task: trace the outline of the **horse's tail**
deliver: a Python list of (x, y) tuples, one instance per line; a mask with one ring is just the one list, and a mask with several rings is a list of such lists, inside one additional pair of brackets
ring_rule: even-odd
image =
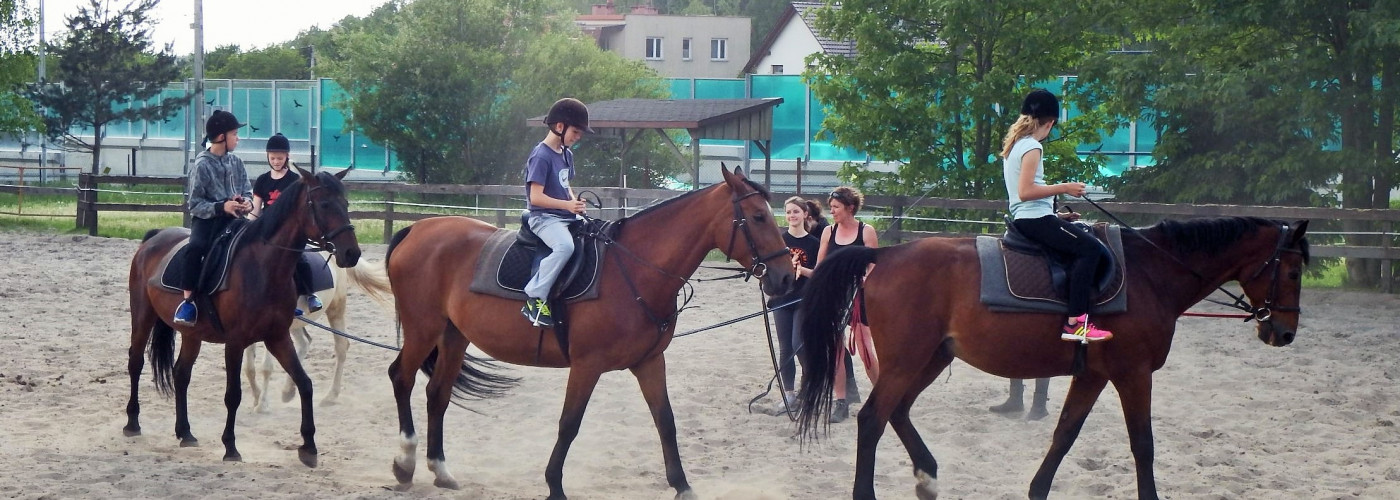
[(803, 376), (799, 394), (800, 408), (798, 415), (799, 434), (806, 438), (815, 437), (817, 427), (825, 428), (828, 413), (832, 403), (832, 392), (838, 351), (841, 347), (853, 295), (869, 265), (876, 262), (878, 249), (866, 247), (849, 247), (835, 251), (821, 262), (805, 287), (799, 312), (802, 321), (800, 335), (801, 341), (798, 353), (802, 356)]
[[(468, 351), (459, 373), (455, 381), (452, 392), (452, 403), (460, 407), (467, 408), (463, 405), (464, 401), (501, 397), (519, 383), (520, 379), (488, 372), (484, 369), (497, 367), (493, 360), (475, 357)], [(438, 349), (434, 348), (421, 366), (421, 371), (431, 379), (438, 357)]]
[(362, 261), (355, 266), (345, 269), (348, 280), (351, 284), (357, 285), (362, 289), (375, 301), (393, 311), (393, 293), (384, 264)]
[(153, 373), (153, 378), (157, 391), (167, 398), (174, 393), (173, 370), (175, 343), (175, 330), (163, 321), (157, 320), (152, 330), (149, 355)]
[(151, 229), (146, 232), (141, 240), (142, 244), (143, 243), (150, 239), (160, 232), (162, 229), (157, 228), (155, 229)]
[(392, 237), (388, 245), (385, 256), (385, 267), (387, 268), (391, 256), (394, 250), (407, 236), (413, 226), (411, 225), (396, 232)]

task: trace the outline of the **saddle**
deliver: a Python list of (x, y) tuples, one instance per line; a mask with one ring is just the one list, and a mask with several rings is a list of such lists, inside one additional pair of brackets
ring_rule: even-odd
[(333, 273), (331, 269), (328, 260), (322, 257), (318, 251), (311, 250), (307, 250), (301, 253), (299, 258), (308, 264), (311, 271), (311, 291), (318, 292), (333, 289), (335, 285)]
[[(1069, 263), (1018, 232), (1010, 223), (1005, 237), (979, 236), (975, 240), (981, 266), (981, 286), (980, 301), (994, 311), (1005, 312), (1067, 313), (1067, 280)], [(1127, 311), (1126, 267), (1123, 255), (1120, 227), (1100, 223), (1089, 227), (1091, 233), (1098, 239), (1103, 256), (1096, 270), (1090, 312), (1096, 314), (1121, 313)]]
[[(209, 251), (205, 257), (195, 293), (199, 295), (212, 295), (227, 288), (226, 279), (234, 255), (244, 236), (249, 225), (247, 220), (238, 219), (228, 224), (222, 232), (211, 242)], [(174, 246), (166, 253), (159, 264), (159, 270), (153, 279), (159, 287), (171, 292), (182, 292), (183, 264), (187, 256), (189, 239), (185, 239)]]
[[(523, 290), (538, 268), (540, 261), (552, 251), (523, 223), (528, 215), (522, 214), (522, 229), (518, 231), (503, 229), (492, 234), (483, 246), (469, 290), (474, 292), (523, 301), (527, 298)], [(618, 227), (614, 221), (590, 219), (569, 224), (574, 239), (575, 251), (555, 282), (549, 298), (552, 306), (558, 298), (564, 303), (596, 299), (598, 295), (597, 285), (605, 249)], [(558, 315), (559, 307), (552, 307)]]

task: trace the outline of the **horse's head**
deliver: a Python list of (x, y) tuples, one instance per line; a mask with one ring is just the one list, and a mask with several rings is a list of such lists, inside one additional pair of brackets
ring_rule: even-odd
[(1308, 221), (1303, 220), (1290, 224), (1279, 223), (1275, 233), (1262, 234), (1263, 238), (1274, 238), (1270, 256), (1258, 267), (1248, 266), (1243, 269), (1239, 281), (1254, 310), (1254, 317), (1258, 322), (1257, 330), (1259, 339), (1272, 346), (1286, 346), (1294, 340), (1300, 312), (1301, 274), (1309, 259), (1308, 243), (1305, 237)]
[(731, 173), (725, 166), (721, 165), (724, 181), (731, 195), (733, 221), (716, 240), (721, 243), (725, 255), (741, 263), (754, 275), (760, 278), (764, 294), (779, 295), (787, 293), (795, 282), (795, 275), (791, 263), (791, 254), (774, 219), (766, 191), (745, 178), (738, 167)]
[(296, 166), (303, 186), (302, 202), (306, 205), (305, 217), (301, 218), (301, 231), (303, 236), (313, 244), (332, 253), (338, 266), (343, 267), (352, 267), (358, 262), (361, 252), (348, 212), (348, 202), (345, 188), (341, 181), (350, 169), (343, 170), (333, 175), (323, 172), (314, 174)]

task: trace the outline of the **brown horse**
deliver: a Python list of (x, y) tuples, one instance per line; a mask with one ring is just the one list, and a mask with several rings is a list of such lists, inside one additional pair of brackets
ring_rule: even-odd
[[(818, 266), (804, 297), (805, 374), (801, 394), (800, 431), (809, 438), (829, 409), (834, 359), (843, 334), (840, 324), (852, 291), (869, 264), (879, 262), (863, 284), (868, 317), (882, 372), (859, 416), (854, 498), (873, 499), (876, 445), (889, 422), (913, 460), (918, 498), (936, 498), (937, 463), (910, 421), (910, 409), (918, 395), (956, 358), (996, 376), (1027, 379), (1071, 374), (1077, 344), (1063, 342), (1057, 333), (1064, 319), (1060, 314), (996, 313), (980, 303), (980, 263), (972, 238), (931, 238), (880, 249), (853, 248), (836, 253)], [(1163, 222), (1139, 232), (1141, 238), (1124, 237), (1129, 306), (1126, 313), (1096, 317), (1101, 326), (1114, 332), (1114, 339), (1088, 345), (1085, 370), (1073, 379), (1049, 450), (1031, 484), (1030, 498), (1047, 498), (1056, 469), (1069, 450), (1103, 388), (1111, 381), (1119, 393), (1135, 462), (1140, 499), (1158, 498), (1152, 468), (1151, 395), (1152, 373), (1165, 363), (1179, 315), (1226, 282), (1239, 281), (1249, 304), (1240, 304), (1259, 320), (1257, 336), (1268, 345), (1283, 346), (1293, 341), (1299, 317), (1300, 274), (1308, 259), (1306, 220), (1291, 224), (1254, 218), (1226, 218)]]
[(262, 341), (294, 380), (301, 397), (302, 409), (300, 460), (309, 467), (317, 466), (311, 382), (300, 363), (288, 332), (298, 296), (292, 281), (293, 269), (307, 241), (331, 251), (339, 267), (355, 266), (361, 253), (348, 214), (348, 203), (341, 179), (348, 171), (312, 174), (298, 168), (302, 179), (282, 193), (282, 202), (274, 205), (247, 228), (243, 243), (236, 251), (228, 273), (226, 289), (201, 302), (197, 325), (178, 328), (182, 338), (178, 360), (174, 358), (173, 314), (182, 294), (162, 288), (158, 282), (162, 258), (190, 235), (186, 228), (170, 228), (148, 232), (132, 261), (129, 280), (132, 333), (128, 364), (131, 386), (124, 435), (140, 435), (138, 385), (148, 342), (156, 387), (166, 397), (174, 390), (176, 403), (175, 433), (183, 446), (198, 446), (188, 421), (187, 394), (192, 368), (203, 342), (225, 343), (226, 394), (227, 419), (223, 437), (226, 461), (241, 461), (234, 439), (235, 415), (241, 400), (240, 367), (245, 347)]
[(446, 466), (443, 442), (444, 413), (452, 396), (485, 395), (503, 390), (510, 382), (463, 364), (478, 361), (464, 354), (470, 343), (500, 361), (523, 365), (570, 369), (557, 440), (545, 473), (551, 499), (565, 499), (562, 483), (564, 461), (599, 377), (607, 371), (627, 369), (636, 377), (660, 435), (667, 479), (679, 498), (693, 497), (680, 462), (673, 414), (667, 392), (664, 351), (670, 343), (678, 315), (677, 294), (711, 249), (719, 248), (761, 277), (762, 288), (770, 295), (784, 293), (794, 281), (789, 255), (761, 186), (722, 168), (725, 182), (668, 200), (622, 220), (604, 259), (597, 300), (576, 302), (568, 309), (569, 335), (566, 353), (555, 336), (533, 326), (520, 314), (521, 302), (468, 291), (484, 242), (500, 228), (466, 217), (441, 217), (422, 220), (394, 235), (385, 259), (402, 326), (403, 350), (389, 367), (399, 418), (402, 451), (391, 466), (400, 484), (412, 482), (417, 443), (409, 397), (420, 369), (431, 376), (426, 386), (428, 417), (427, 458), (437, 486), (456, 489), (459, 485)]

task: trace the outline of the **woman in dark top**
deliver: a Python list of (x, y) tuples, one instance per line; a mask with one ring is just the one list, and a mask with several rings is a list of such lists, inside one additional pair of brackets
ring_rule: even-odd
[[(878, 238), (874, 228), (854, 219), (863, 202), (863, 196), (858, 190), (848, 187), (838, 187), (829, 196), (828, 203), (833, 223), (823, 231), (817, 259), (819, 264), (827, 255), (842, 247), (857, 245), (878, 248)], [(833, 423), (843, 421), (849, 414), (847, 364), (851, 350), (859, 354), (872, 384), (878, 379), (879, 367), (871, 339), (868, 324), (864, 317), (864, 297), (858, 292), (857, 299), (852, 310), (851, 341), (852, 349), (847, 349), (848, 355), (838, 358), (833, 390), (836, 401), (833, 405), (831, 419)], [(873, 263), (866, 271), (867, 276), (874, 267)]]
[[(767, 303), (770, 308), (784, 305), (800, 299), (804, 287), (815, 265), (820, 246), (816, 236), (807, 231), (808, 219), (808, 202), (800, 197), (795, 196), (785, 200), (784, 207), (788, 228), (782, 235), (792, 254), (792, 264), (798, 277), (791, 292), (783, 296), (771, 298)], [(796, 410), (795, 378), (796, 368), (794, 361), (796, 338), (800, 331), (799, 317), (796, 313), (799, 306), (795, 303), (773, 310), (779, 345), (779, 370), (784, 400), (777, 403), (772, 414), (779, 415)]]
[[(266, 152), (270, 171), (260, 175), (253, 184), (253, 216), (258, 217), (266, 206), (273, 205), (283, 192), (299, 180), (299, 176), (296, 172), (290, 171), (291, 163), (289, 159), (290, 143), (284, 135), (278, 133), (267, 140)], [(323, 303), (314, 293), (310, 266), (305, 259), (299, 259), (294, 271), (294, 280), (299, 295), (303, 295), (309, 312), (317, 312), (323, 308)]]

